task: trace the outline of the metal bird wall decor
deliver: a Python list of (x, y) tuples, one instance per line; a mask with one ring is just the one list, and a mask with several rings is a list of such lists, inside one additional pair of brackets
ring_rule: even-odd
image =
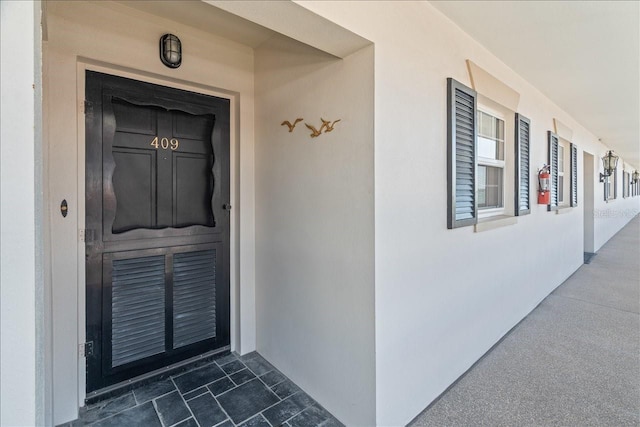
[(294, 129), (298, 122), (305, 120), (302, 118), (297, 118), (292, 125), (288, 120), (286, 120), (281, 123), (281, 127), (282, 126), (286, 125), (289, 129), (290, 134)]
[(341, 121), (341, 119), (336, 120), (331, 123), (331, 121), (327, 121), (321, 118), (321, 120), (323, 123), (321, 130), (324, 126), (325, 130), (325, 133), (333, 131), (334, 127), (336, 123)]
[(306, 127), (312, 131), (313, 132), (309, 135), (313, 138), (320, 136), (322, 134), (323, 126), (318, 130), (312, 125), (305, 123)]
[[(312, 125), (305, 122), (305, 126), (313, 132), (310, 135), (311, 138), (315, 138), (325, 133), (333, 131), (336, 124), (342, 120), (338, 119), (333, 121), (320, 118), (322, 124), (319, 129)], [(281, 126), (287, 126), (290, 133), (293, 132), (294, 128), (296, 127), (297, 123), (304, 120), (303, 118), (297, 118), (292, 125), (290, 121), (286, 120), (281, 123)]]

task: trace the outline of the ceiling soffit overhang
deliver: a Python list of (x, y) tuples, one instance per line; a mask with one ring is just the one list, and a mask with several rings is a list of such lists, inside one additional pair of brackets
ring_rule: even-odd
[(202, 0), (204, 3), (249, 21), (337, 57), (344, 58), (371, 44), (370, 41), (320, 16), (298, 4), (290, 0), (276, 1), (230, 1)]
[(306, 8), (290, 0), (270, 1), (218, 1), (212, 0), (190, 1), (175, 1), (153, 0), (144, 1), (134, 0), (115, 0), (114, 2), (136, 10), (184, 24), (205, 32), (254, 48), (258, 47), (276, 34), (280, 34), (320, 50), (338, 58), (343, 58), (371, 44), (368, 40), (318, 15)]

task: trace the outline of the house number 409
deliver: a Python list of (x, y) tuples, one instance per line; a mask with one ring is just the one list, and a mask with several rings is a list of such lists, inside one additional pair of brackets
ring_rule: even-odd
[(177, 150), (179, 146), (179, 140), (175, 139), (176, 138), (169, 139), (165, 137), (160, 139), (156, 136), (151, 142), (150, 145), (157, 149), (162, 149), (167, 150), (165, 149)]

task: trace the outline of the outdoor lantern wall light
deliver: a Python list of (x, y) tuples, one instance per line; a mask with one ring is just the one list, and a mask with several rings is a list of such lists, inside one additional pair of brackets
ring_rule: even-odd
[(633, 183), (638, 183), (638, 182), (640, 179), (640, 173), (637, 169), (632, 175)]
[(181, 43), (178, 37), (172, 34), (164, 34), (160, 39), (160, 58), (163, 64), (170, 68), (177, 68), (181, 65), (182, 53), (181, 47)]
[(604, 170), (604, 174), (600, 172), (600, 182), (604, 182), (605, 178), (611, 175), (616, 169), (619, 158), (619, 156), (615, 155), (611, 149), (602, 159), (603, 163)]

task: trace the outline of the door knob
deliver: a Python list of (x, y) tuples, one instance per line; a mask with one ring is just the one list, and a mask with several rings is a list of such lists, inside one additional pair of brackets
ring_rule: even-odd
[(232, 206), (229, 204), (225, 204), (227, 203), (223, 204), (223, 209), (229, 211), (231, 210)]

